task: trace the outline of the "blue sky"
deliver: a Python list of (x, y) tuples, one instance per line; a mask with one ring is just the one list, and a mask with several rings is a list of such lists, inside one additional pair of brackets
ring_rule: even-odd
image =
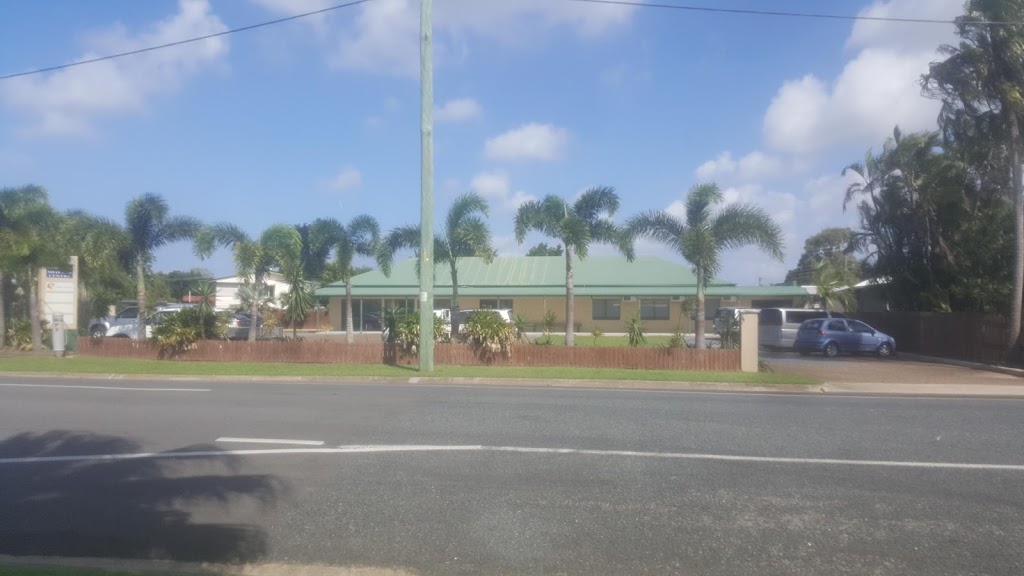
[[(774, 18), (584, 4), (562, 0), (436, 0), (436, 188), (439, 215), (457, 194), (474, 189), (489, 198), (496, 246), (502, 254), (522, 254), (539, 236), (519, 246), (511, 235), (514, 209), (522, 200), (554, 193), (570, 198), (591, 185), (614, 185), (624, 202), (619, 219), (643, 210), (664, 208), (681, 215), (684, 192), (697, 181), (716, 180), (726, 189), (726, 200), (758, 203), (778, 219), (786, 231), (787, 260), (778, 264), (747, 248), (727, 254), (722, 277), (743, 284), (779, 282), (799, 256), (805, 238), (825, 226), (856, 224), (854, 214), (842, 212), (843, 167), (883, 141), (897, 122), (906, 130), (933, 128), (938, 104), (920, 97), (915, 82), (942, 43), (955, 39), (950, 26)], [(174, 212), (238, 224), (255, 235), (269, 225), (371, 214), (386, 228), (419, 221), (419, 165), (418, 0), (377, 0), (328, 15), (228, 36), (201, 43), (0, 83), (0, 185), (45, 185), (58, 209), (83, 208), (119, 221), (129, 198), (150, 191), (167, 197)], [(4, 2), (0, 26), (0, 75), (201, 35), (335, 4), (334, 0), (133, 0)], [(690, 0), (696, 5), (908, 17), (953, 18), (962, 0), (812, 1), (804, 0)], [(200, 263), (184, 243), (160, 250), (156, 266), (160, 271), (204, 266), (220, 276), (234, 271), (226, 251)], [(639, 252), (676, 258), (658, 246), (643, 242)]]

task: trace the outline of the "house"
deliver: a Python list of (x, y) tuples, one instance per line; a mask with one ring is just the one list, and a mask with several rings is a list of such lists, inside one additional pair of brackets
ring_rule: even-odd
[[(241, 303), (237, 293), (244, 284), (252, 280), (236, 276), (215, 279), (216, 290), (215, 305), (218, 310), (236, 310)], [(265, 283), (273, 302), (271, 307), (280, 308), (280, 298), (289, 291), (289, 284), (285, 282), (283, 274), (271, 272), (266, 275)]]
[[(594, 256), (574, 263), (575, 320), (578, 331), (587, 332), (598, 329), (605, 333), (624, 332), (626, 321), (639, 314), (648, 333), (670, 333), (676, 330), (693, 331), (693, 319), (682, 311), (684, 302), (696, 295), (696, 277), (688, 266), (655, 257), (637, 257), (633, 263), (620, 256)], [(539, 329), (546, 313), (551, 310), (558, 319), (556, 326), (565, 326), (565, 257), (499, 257), (488, 263), (479, 258), (462, 258), (459, 264), (459, 308), (464, 309), (493, 308), (512, 309), (514, 315), (521, 316), (535, 329)], [(377, 270), (358, 275), (352, 281), (354, 327), (361, 331), (378, 330), (383, 310), (393, 307), (416, 308), (419, 289), (416, 259), (396, 262), (389, 278)], [(742, 287), (716, 279), (707, 288), (705, 317), (710, 320), (719, 306), (752, 307), (802, 307), (807, 299), (807, 291), (799, 286)], [(318, 289), (316, 295), (329, 297), (330, 316), (337, 330), (343, 329), (345, 322), (344, 305), (345, 287), (342, 282)], [(447, 266), (437, 266), (435, 270), (434, 308), (439, 309), (451, 308), (451, 276)]]

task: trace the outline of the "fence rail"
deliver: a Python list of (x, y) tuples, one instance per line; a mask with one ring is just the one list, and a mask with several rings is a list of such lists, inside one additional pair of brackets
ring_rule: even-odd
[(996, 363), (1004, 361), (1007, 343), (1007, 321), (1002, 317), (968, 313), (890, 312), (874, 312), (870, 313), (856, 313), (852, 315), (897, 339), (897, 350), (933, 356), (970, 361)]
[[(542, 346), (525, 344), (513, 347), (511, 355), (481, 355), (469, 346), (462, 344), (437, 344), (435, 348), (435, 362), (440, 365), (478, 366), (483, 365), (529, 367), (578, 367), (638, 369), (718, 371), (740, 371), (740, 350), (706, 350), (655, 348)], [(200, 341), (190, 350), (173, 359), (181, 361), (300, 363), (341, 364), (394, 364), (411, 365), (417, 362), (416, 356), (402, 354), (395, 346), (377, 342), (359, 342), (351, 344), (323, 341), (300, 340), (296, 341)], [(111, 338), (84, 338), (79, 341), (79, 353), (91, 356), (145, 359), (159, 359), (159, 351), (153, 343)]]

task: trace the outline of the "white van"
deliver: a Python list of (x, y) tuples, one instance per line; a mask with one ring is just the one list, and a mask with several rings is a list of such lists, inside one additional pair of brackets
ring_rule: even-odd
[(793, 349), (798, 329), (804, 321), (813, 319), (830, 317), (835, 318), (848, 318), (843, 313), (818, 309), (796, 308), (767, 308), (761, 310), (759, 314), (759, 345), (768, 348)]

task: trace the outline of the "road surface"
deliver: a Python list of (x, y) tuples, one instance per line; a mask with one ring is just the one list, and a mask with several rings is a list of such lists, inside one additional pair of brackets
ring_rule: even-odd
[(922, 574), (1024, 574), (1024, 400), (857, 397), (723, 393), (120, 380), (79, 380), (0, 377), (0, 555), (87, 556), (221, 562), (290, 563), (387, 568), (410, 574)]

